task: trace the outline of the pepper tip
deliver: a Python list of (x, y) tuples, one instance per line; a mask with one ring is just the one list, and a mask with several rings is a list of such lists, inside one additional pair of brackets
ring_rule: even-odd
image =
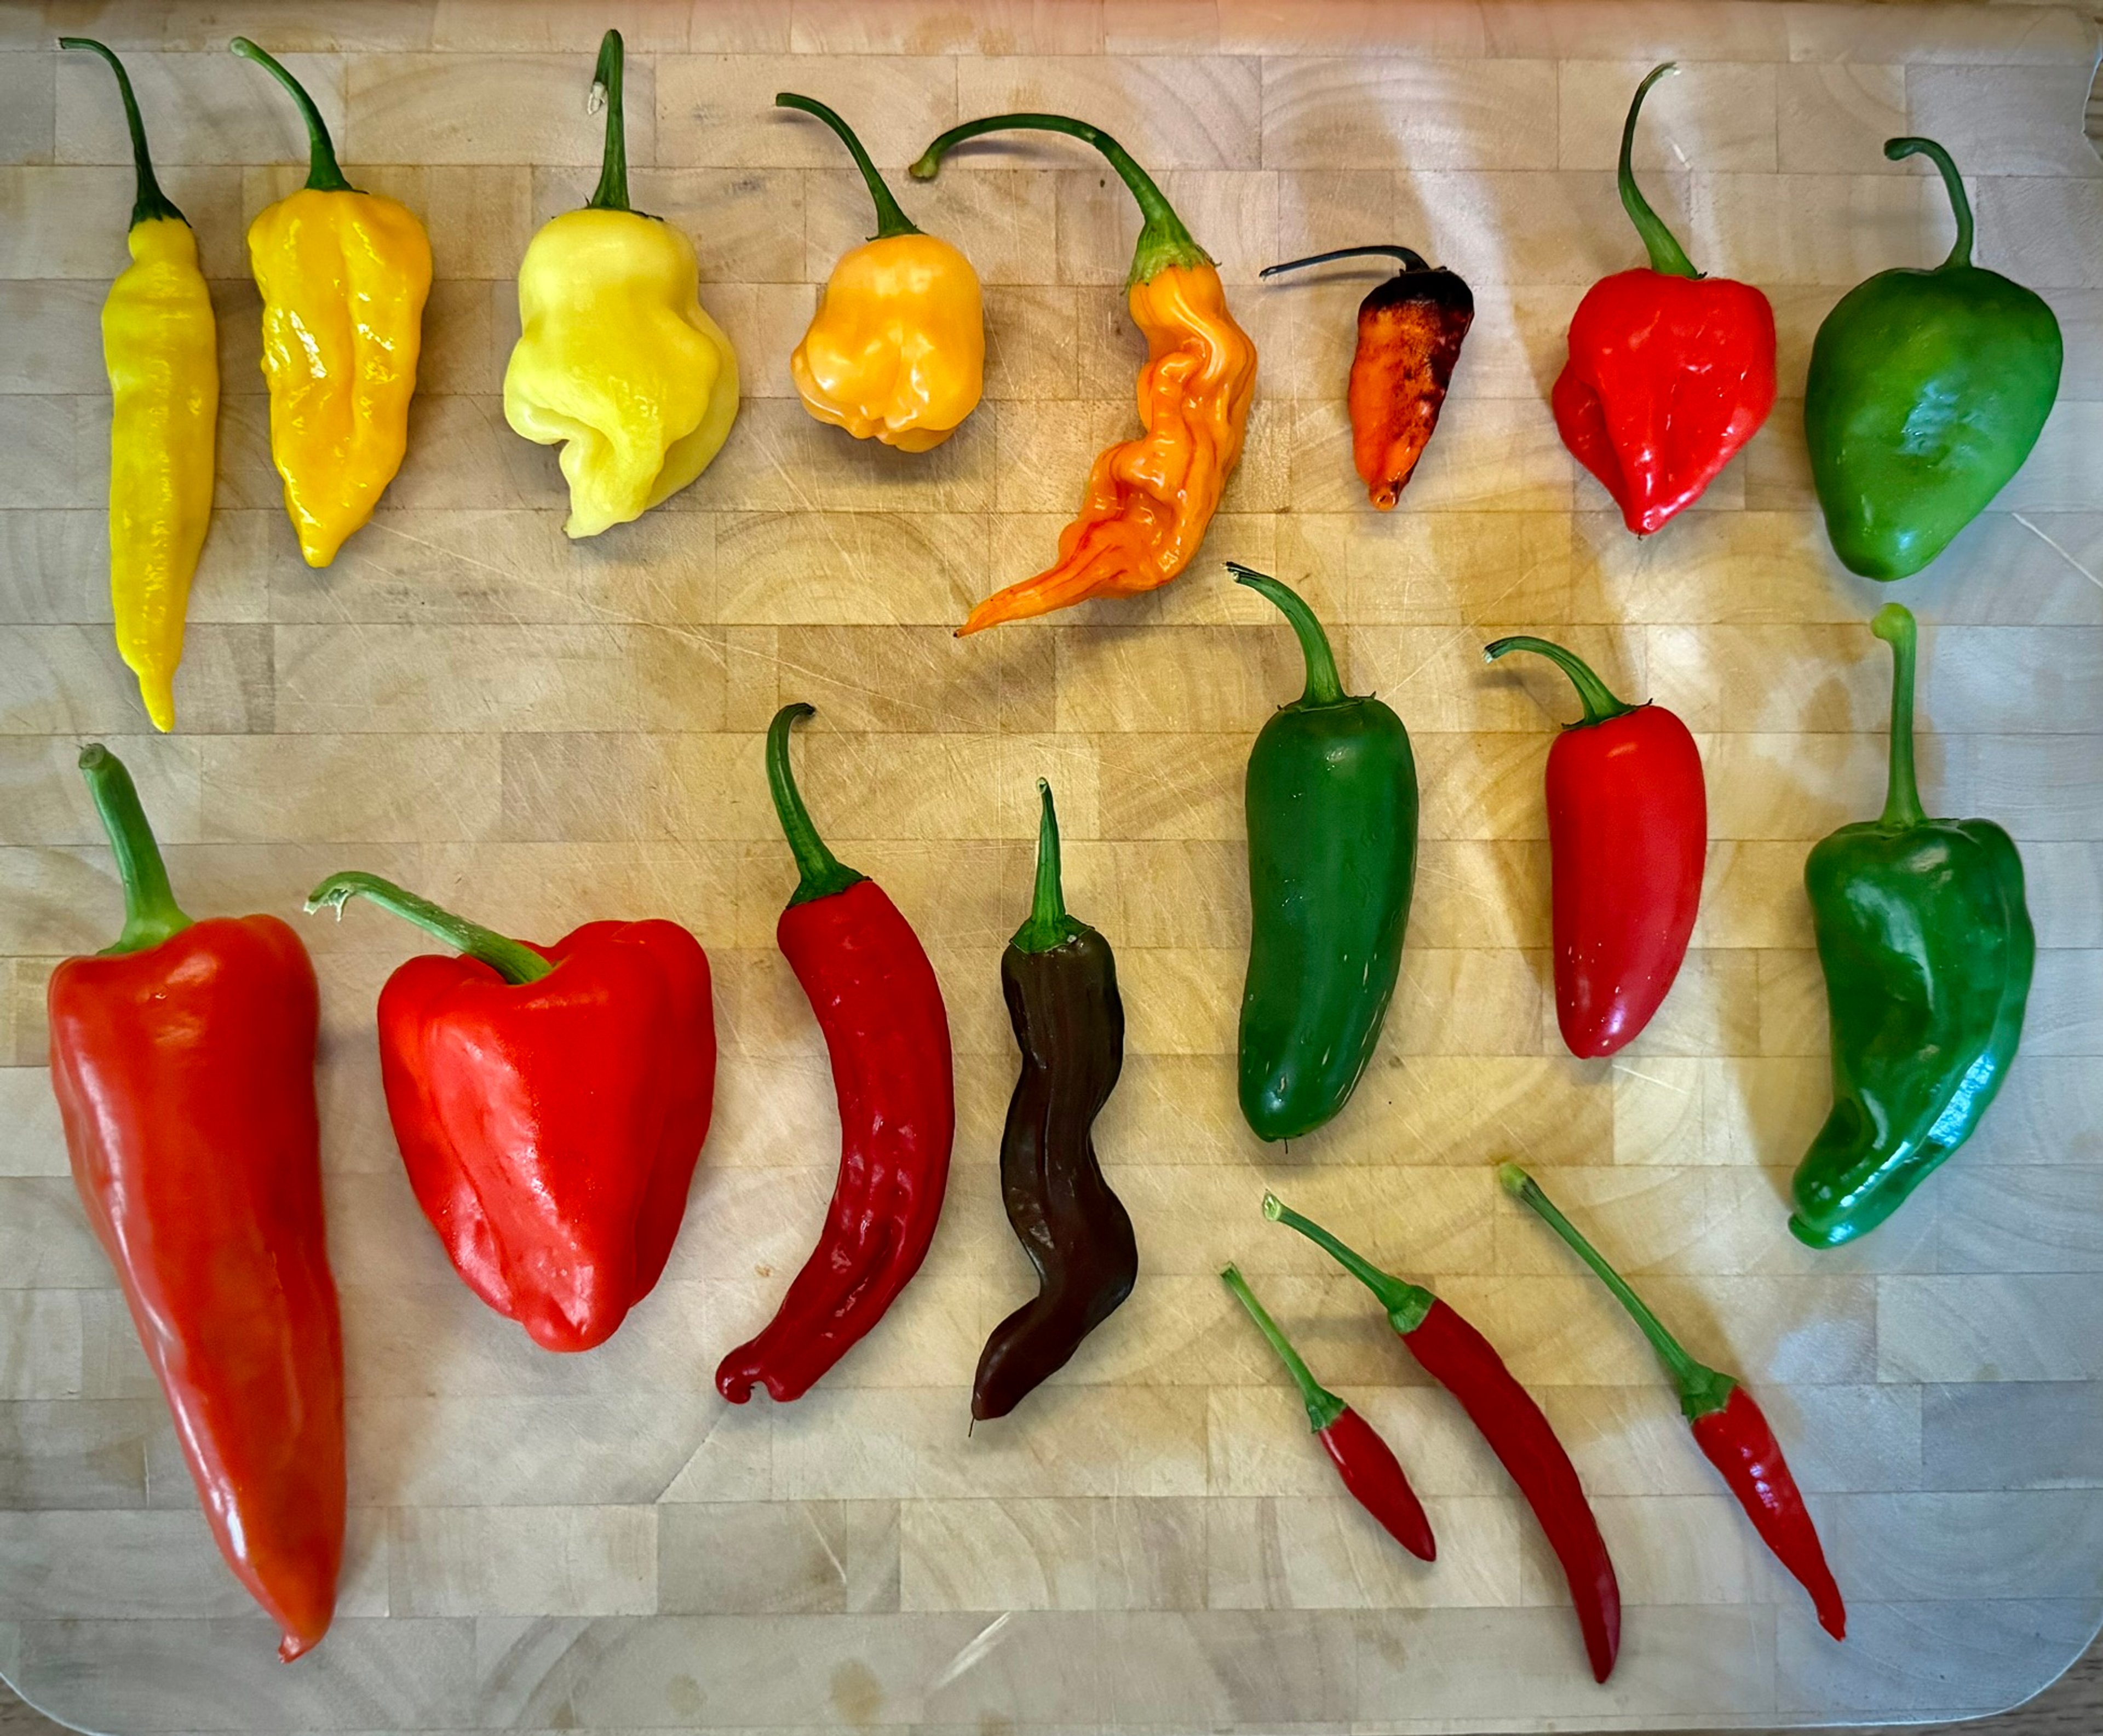
[(85, 773), (98, 770), (114, 757), (110, 750), (101, 742), (92, 742), (82, 748), (77, 761), (78, 769)]

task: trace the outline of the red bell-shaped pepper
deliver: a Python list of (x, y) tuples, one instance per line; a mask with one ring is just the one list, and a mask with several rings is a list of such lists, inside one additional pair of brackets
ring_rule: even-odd
[(326, 880), (307, 900), (309, 912), (363, 896), (460, 949), (463, 957), (419, 956), (395, 970), (383, 988), (377, 1009), (383, 1080), (392, 1124), (415, 1194), (464, 1281), (487, 1303), (550, 1351), (582, 1351), (603, 1342), (660, 1279), (676, 1237), (712, 1110), (716, 1055), (710, 973), (705, 952), (686, 929), (667, 921), (590, 922), (545, 948), (515, 940), (470, 923), (375, 876), (350, 872)]
[(331, 1624), (343, 1547), (346, 1502), (342, 1356), (337, 1299), (326, 1254), (314, 1079), (318, 998), (313, 968), (297, 935), (273, 916), (191, 921), (176, 904), (162, 859), (127, 770), (98, 744), (79, 760), (117, 858), (127, 912), (121, 937), (100, 956), (67, 959), (51, 976), (48, 992), (51, 1075), (76, 1182), (91, 1224), (117, 1272), (142, 1346), (176, 1420), (176, 1434), (221, 1555), (283, 1634), (278, 1655), (289, 1661), (313, 1646)]
[(1566, 446), (1613, 495), (1631, 532), (1647, 536), (1694, 501), (1766, 420), (1776, 393), (1776, 333), (1772, 305), (1760, 290), (1736, 280), (1703, 277), (1635, 186), (1631, 158), (1635, 127), (1645, 95), (1674, 64), (1656, 67), (1638, 85), (1624, 124), (1618, 171), (1621, 198), (1649, 251), (1650, 265), (1611, 275), (1592, 286), (1575, 312), (1568, 336), (1568, 359), (1550, 394), (1554, 414)]
[(1563, 647), (1535, 637), (1514, 636), (1485, 647), (1486, 661), (1516, 650), (1532, 651), (1554, 660), (1575, 685), (1585, 715), (1565, 728), (1549, 751), (1545, 793), (1552, 861), (1554, 970), (1559, 1027), (1568, 1049), (1580, 1058), (1601, 1058), (1617, 1051), (1644, 1028), (1667, 994), (1684, 957), (1698, 910), (1706, 851), (1705, 787), (1698, 747), (1682, 720), (1662, 706), (1622, 703), (1584, 662)]

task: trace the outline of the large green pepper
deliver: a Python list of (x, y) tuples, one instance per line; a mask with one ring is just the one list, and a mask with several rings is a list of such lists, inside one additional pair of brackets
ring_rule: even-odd
[(1252, 941), (1239, 1031), (1239, 1096), (1245, 1118), (1261, 1139), (1275, 1141), (1304, 1134), (1332, 1118), (1349, 1099), (1371, 1055), (1396, 983), (1413, 883), (1418, 823), (1417, 778), (1407, 735), (1394, 711), (1376, 698), (1345, 695), (1326, 634), (1304, 599), (1278, 580), (1230, 562), (1237, 582), (1258, 591), (1283, 610), (1298, 636), (1307, 667), (1305, 693), (1266, 722), (1251, 753), (1245, 788), (1252, 900)]
[(1875, 616), (1871, 630), (1894, 648), (1888, 798), (1879, 819), (1843, 826), (1813, 846), (1804, 873), (1828, 992), (1835, 1103), (1794, 1175), (1792, 1232), (1812, 1247), (1833, 1247), (1875, 1228), (1973, 1131), (1999, 1088), (2018, 1044), (2035, 952), (2020, 856), (2007, 832), (1990, 820), (1927, 819), (1920, 804), (1912, 755), (1916, 623), (1904, 606), (1889, 604)]
[(1886, 141), (1888, 159), (1927, 153), (1943, 175), (1957, 221), (1957, 238), (1948, 258), (1933, 269), (1892, 269), (1868, 278), (1838, 301), (1816, 335), (1803, 407), (1813, 477), (1834, 549), (1851, 571), (1881, 581), (1905, 578), (1927, 566), (2017, 472), (2035, 444), (2056, 395), (2064, 353), (2060, 327), (2049, 306), (2032, 291), (1972, 263), (1973, 215), (1958, 171), (1945, 148), (1928, 139), (1905, 137)]

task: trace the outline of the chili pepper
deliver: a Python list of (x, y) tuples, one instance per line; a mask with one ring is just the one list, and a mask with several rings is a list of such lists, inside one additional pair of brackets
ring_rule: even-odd
[(834, 110), (811, 98), (784, 91), (775, 104), (814, 115), (834, 131), (851, 153), (874, 202), (878, 225), (876, 235), (842, 256), (833, 269), (809, 328), (791, 357), (791, 373), (805, 406), (816, 420), (907, 451), (925, 451), (946, 440), (981, 401), (985, 343), (980, 282), (967, 259), (949, 242), (924, 233), (905, 215), (857, 137)]
[(1124, 1019), (1112, 950), (1100, 932), (1067, 914), (1063, 898), (1057, 820), (1049, 784), (1039, 779), (1042, 805), (1035, 891), (1030, 913), (1003, 952), (1002, 988), (1023, 1064), (1009, 1107), (1001, 1149), (1002, 1192), (1007, 1219), (1038, 1274), (1041, 1293), (996, 1325), (982, 1352), (973, 1385), (972, 1415), (980, 1420), (1002, 1416), (1070, 1359), (1083, 1339), (1127, 1298), (1136, 1281), (1139, 1261), (1131, 1217), (1103, 1177), (1093, 1146), (1091, 1126), (1117, 1084), (1123, 1060)]
[(1812, 1247), (1833, 1247), (1872, 1230), (1972, 1133), (1998, 1092), (2017, 1048), (2035, 955), (2021, 858), (2008, 833), (1991, 820), (1928, 819), (1919, 800), (1912, 753), (1916, 623), (1903, 605), (1887, 605), (1873, 620), (1872, 631), (1894, 649), (1887, 800), (1878, 819), (1843, 826), (1812, 847), (1804, 875), (1826, 987), (1832, 1044), (1834, 1107), (1795, 1173), (1791, 1231)]
[(1576, 654), (1545, 640), (1518, 635), (1485, 646), (1486, 662), (1518, 650), (1546, 656), (1571, 678), (1585, 712), (1581, 720), (1565, 726), (1548, 755), (1546, 793), (1552, 864), (1554, 960), (1558, 1024), (1570, 1052), (1583, 1059), (1614, 1054), (1644, 1029), (1668, 993), (1684, 958), (1698, 910), (1707, 843), (1705, 779), (1698, 748), (1682, 719), (1662, 706), (1623, 703)]
[(688, 930), (667, 921), (590, 922), (545, 948), (498, 935), (373, 875), (351, 871), (324, 880), (306, 902), (309, 912), (363, 897), (459, 949), (461, 957), (417, 956), (393, 972), (379, 997), (378, 1020), (383, 1083), (394, 1134), (418, 1201), (468, 1287), (546, 1349), (575, 1352), (602, 1343), (659, 1281), (677, 1235), (710, 1117), (716, 1063), (710, 972), (705, 953)]
[(216, 324), (193, 231), (158, 184), (131, 82), (119, 59), (99, 41), (60, 38), (60, 47), (88, 50), (103, 57), (115, 74), (131, 137), (137, 184), (127, 242), (132, 263), (113, 281), (101, 315), (104, 351), (113, 400), (109, 499), (110, 583), (117, 645), (125, 663), (138, 677), (142, 701), (157, 729), (174, 728), (173, 676), (181, 657), (189, 591), (209, 525), (215, 480), (216, 425), (219, 388)]
[(931, 1244), (945, 1198), (954, 1126), (954, 1068), (949, 1029), (940, 988), (923, 948), (900, 912), (874, 882), (840, 863), (819, 836), (793, 779), (788, 754), (790, 726), (815, 708), (793, 703), (777, 712), (767, 732), (767, 761), (771, 795), (801, 877), (777, 925), (777, 942), (810, 1001), (825, 1039), (838, 1099), (843, 1146), (838, 1179), (820, 1240), (767, 1328), (724, 1357), (715, 1374), (718, 1390), (731, 1403), (745, 1403), (758, 1383), (778, 1402), (798, 1399), (874, 1327), (920, 1267)]
[(1588, 290), (1571, 323), (1568, 360), (1551, 391), (1551, 406), (1565, 445), (1612, 495), (1630, 531), (1648, 536), (1694, 501), (1764, 422), (1774, 400), (1776, 335), (1772, 305), (1760, 290), (1742, 282), (1702, 277), (1636, 187), (1632, 165), (1633, 140), (1644, 96), (1675, 65), (1668, 62), (1652, 69), (1638, 85), (1625, 122), (1617, 171), (1621, 201), (1646, 245), (1651, 264), (1604, 277)]
[(1924, 153), (1940, 171), (1956, 217), (1956, 241), (1945, 260), (1931, 269), (1893, 269), (1873, 275), (1841, 299), (1822, 322), (1813, 343), (1803, 409), (1813, 478), (1834, 548), (1851, 571), (1883, 581), (1919, 572), (1989, 504), (2029, 457), (2056, 397), (2063, 358), (2063, 335), (2051, 308), (2032, 291), (1972, 262), (1974, 219), (1960, 175), (1947, 150), (1927, 138), (1898, 137), (1886, 141), (1883, 154), (1892, 161)]
[(285, 503), (308, 565), (327, 566), (344, 541), (367, 521), (403, 460), (420, 345), (420, 322), (433, 270), (429, 238), (419, 219), (392, 198), (352, 188), (340, 168), (327, 127), (310, 97), (282, 65), (245, 37), (234, 38), (232, 52), (266, 69), (294, 97), (309, 137), (310, 171), (304, 189), (265, 208), (247, 230), (251, 264), (263, 302), (263, 371), (270, 392), (272, 455), (283, 481)]
[(1284, 613), (1299, 639), (1307, 671), (1305, 692), (1265, 724), (1250, 755), (1245, 787), (1252, 912), (1250, 952), (1239, 1024), (1239, 1103), (1250, 1127), (1265, 1141), (1293, 1139), (1329, 1121), (1349, 1099), (1374, 1050), (1397, 981), (1413, 885), (1418, 827), (1418, 784), (1407, 733), (1393, 710), (1376, 698), (1345, 694), (1325, 633), (1305, 602), (1277, 579), (1229, 562), (1235, 580), (1267, 597)]
[(504, 390), (505, 419), (516, 433), (541, 445), (558, 445), (571, 507), (564, 530), (572, 539), (593, 536), (636, 517), (696, 480), (722, 449), (740, 406), (737, 357), (727, 336), (700, 304), (698, 260), (688, 237), (662, 220), (634, 210), (629, 202), (625, 137), (622, 37), (612, 29), (602, 38), (592, 91), (604, 97), (606, 117), (602, 174), (587, 206), (554, 218), (532, 238), (518, 271), (521, 335), (507, 365)]
[(1696, 1442), (1715, 1467), (1772, 1553), (1811, 1595), (1821, 1624), (1835, 1640), (1845, 1639), (1846, 1610), (1811, 1516), (1764, 1413), (1738, 1379), (1696, 1361), (1528, 1174), (1516, 1164), (1505, 1163), (1497, 1171), (1504, 1189), (1539, 1215), (1603, 1282), (1640, 1328), (1675, 1385)]
[(1429, 1520), (1393, 1450), (1359, 1413), (1317, 1383), (1305, 1364), (1259, 1301), (1236, 1267), (1229, 1263), (1220, 1276), (1284, 1364), (1300, 1392), (1309, 1423), (1353, 1498), (1406, 1550), (1427, 1562), (1436, 1559), (1436, 1544)]
[(1099, 455), (1090, 473), (1078, 516), (1060, 535), (1058, 559), (1051, 568), (984, 599), (971, 610), (959, 635), (1054, 610), (1092, 598), (1130, 596), (1153, 590), (1176, 578), (1195, 556), (1242, 450), (1257, 370), (1256, 346), (1229, 313), (1218, 272), (1152, 180), (1118, 141), (1089, 123), (1056, 114), (1010, 113), (967, 122), (939, 135), (910, 168), (915, 180), (932, 180), (946, 152), (958, 143), (994, 131), (1041, 129), (1083, 139), (1100, 151), (1132, 193), (1144, 218), (1127, 285), (1127, 311), (1149, 346), (1136, 386), (1143, 437), (1114, 444)]
[(1452, 375), (1474, 317), (1474, 297), (1466, 282), (1447, 268), (1430, 268), (1421, 255), (1403, 246), (1372, 246), (1339, 249), (1265, 268), (1260, 274), (1265, 279), (1330, 261), (1366, 256), (1393, 257), (1403, 267), (1366, 295), (1358, 312), (1358, 342), (1347, 387), (1354, 463), (1376, 508), (1393, 509), (1436, 428)]
[(1595, 1681), (1604, 1683), (1613, 1668), (1620, 1639), (1621, 1606), (1617, 1580), (1603, 1538), (1572, 1464), (1537, 1405), (1510, 1374), (1494, 1348), (1469, 1322), (1430, 1291), (1383, 1272), (1326, 1230), (1265, 1193), (1262, 1209), (1267, 1219), (1284, 1223), (1321, 1246), (1375, 1294), (1392, 1327), (1421, 1365), (1456, 1399), (1525, 1496), (1566, 1574)]
[(289, 1662), (313, 1647), (331, 1625), (342, 1552), (346, 1501), (341, 1335), (325, 1241), (314, 1077), (318, 1004), (313, 968), (296, 935), (271, 915), (193, 921), (177, 906), (153, 833), (124, 766), (96, 744), (78, 760), (115, 855), (127, 910), (122, 933), (102, 954), (62, 961), (49, 981), (50, 1063), (73, 1172), (89, 1223), (116, 1271), (143, 1350), (167, 1401), (207, 1521), (227, 1565), (282, 1632), (279, 1656)]

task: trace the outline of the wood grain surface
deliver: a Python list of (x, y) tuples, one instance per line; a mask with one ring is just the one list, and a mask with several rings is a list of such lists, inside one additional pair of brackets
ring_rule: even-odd
[[(2058, 1674), (2103, 1617), (2103, 167), (2079, 133), (2096, 25), (2053, 7), (1012, 0), (1012, 4), (496, 1), (254, 5), (207, 0), (0, 9), (0, 1676), (82, 1727), (136, 1732), (911, 1726), (993, 1736), (1058, 1729), (1761, 1729), (1995, 1712)], [(291, 1670), (211, 1548), (160, 1403), (66, 1174), (42, 1060), (42, 986), (56, 960), (105, 944), (118, 923), (113, 874), (73, 766), (81, 742), (111, 741), (131, 766), (196, 911), (271, 910), (301, 923), (323, 982), (322, 1085), (332, 1255), (345, 1302), (350, 1387), (351, 1547), (336, 1630)], [(716, 962), (723, 1054), (715, 1130), (664, 1284), (610, 1344), (557, 1359), (490, 1314), (455, 1280), (402, 1176), (380, 1098), (372, 1002), (391, 969), (418, 948), (369, 909), (337, 923), (296, 914), (326, 872), (370, 868), (495, 925), (545, 939), (603, 914), (666, 915), (694, 929)], [(1892, 594), (1924, 623), (1920, 747), (1930, 810), (2003, 821), (2018, 840), (2041, 946), (2023, 1053), (1985, 1128), (1899, 1217), (1865, 1244), (1815, 1255), (1784, 1228), (1787, 1176), (1825, 1109), (1825, 1008), (1800, 886), (1808, 843), (1881, 802), (1888, 664), (1866, 618)], [(1421, 867), (1402, 986), (1372, 1070), (1350, 1111), (1290, 1150), (1268, 1149), (1235, 1109), (1231, 1053), (1247, 913), (1238, 777), (1254, 731), (1298, 690), (1282, 623), (1222, 573), (1231, 556), (1300, 585), (1332, 625), (1347, 682), (1394, 704), (1412, 733), (1425, 786)], [(760, 732), (789, 699), (816, 704), (798, 746), (803, 779), (839, 854), (885, 883), (941, 975), (958, 1044), (959, 1134), (951, 1198), (928, 1266), (882, 1327), (794, 1407), (725, 1406), (709, 1375), (719, 1354), (770, 1312), (815, 1234), (835, 1161), (823, 1054), (771, 926), (794, 875), (766, 803)], [(1886, 136), (1924, 131), (1956, 153), (1979, 206), (1981, 255), (2052, 303), (2067, 333), (2062, 397), (2029, 465), (1935, 569), (1891, 593), (1849, 576), (1825, 544), (1802, 447), (1799, 393), (1812, 332), (1833, 301), (1870, 272), (1939, 260), (1947, 206), (1932, 175), (1879, 153)], [(536, 224), (589, 192), (598, 127), (584, 111), (592, 50), (608, 23), (625, 31), (636, 202), (692, 234), (747, 400), (716, 464), (665, 508), (588, 544), (567, 544), (551, 454), (505, 426), (499, 393), (516, 329), (513, 272)], [(1048, 559), (1091, 455), (1132, 427), (1138, 349), (1119, 291), (1136, 224), (1123, 189), (1060, 141), (1029, 140), (960, 153), (930, 187), (901, 166), (954, 119), (1008, 107), (1069, 107), (1110, 128), (1161, 175), (1262, 352), (1247, 452), (1202, 555), (1162, 593), (955, 642), (970, 603)], [(1127, 1068), (1098, 1132), (1107, 1171), (1132, 1209), (1145, 1272), (1128, 1305), (1015, 1418), (966, 1436), (971, 1368), (986, 1331), (1027, 1290), (998, 1206), (994, 1151), (1013, 1056), (998, 991), (997, 952), (1026, 904), (1036, 777), (1056, 785), (1072, 903), (1117, 948), (1130, 1018)], [(284, 53), (334, 127), (351, 179), (407, 202), (429, 223), (438, 281), (409, 454), (374, 521), (324, 573), (300, 563), (269, 462), (244, 224), (296, 184), (302, 141), (283, 95), (224, 41), (238, 29)], [(1653, 1028), (1613, 1063), (1576, 1063), (1559, 1049), (1549, 982), (1541, 773), (1567, 690), (1545, 670), (1483, 670), (1481, 643), (1542, 631), (1689, 721), (1708, 766), (1714, 836), (1702, 919), (1685, 972)], [(220, 317), (224, 387), (218, 508), (191, 610), (180, 733), (156, 738), (109, 642), (103, 502), (107, 388), (96, 331), (131, 178), (107, 69), (48, 42), (62, 28), (106, 38), (127, 56), (170, 193), (197, 226)], [(1705, 269), (1758, 282), (1773, 299), (1784, 400), (1743, 458), (1647, 544), (1554, 434), (1545, 394), (1585, 286), (1641, 254), (1613, 193), (1621, 115), (1645, 67), (1678, 56), (1645, 111), (1645, 187)], [(866, 197), (831, 136), (766, 105), (777, 88), (832, 102), (861, 129), (910, 212), (972, 256), (987, 284), (988, 400), (964, 429), (919, 457), (856, 445), (795, 401), (785, 366)], [(1296, 1239), (1266, 1227), (1265, 1184), (1450, 1295), (1503, 1348), (1570, 1443), (1621, 1569), (1629, 1608), (1621, 1671), (1603, 1690), (1587, 1677), (1553, 1563), (1507, 1482), (1453, 1410), (1393, 1349), (1359, 1297)], [(1814, 1505), (1854, 1616), (1835, 1647), (1688, 1442), (1641, 1340), (1540, 1227), (1501, 1200), (1492, 1165), (1518, 1157), (1542, 1174), (1698, 1353), (1758, 1384)], [(1443, 425), (1401, 510), (1376, 514), (1352, 475), (1340, 389), (1367, 276), (1259, 287), (1258, 268), (1324, 246), (1403, 240), (1473, 284), (1479, 309)], [(1213, 1275), (1238, 1259), (1318, 1369), (1388, 1430), (1425, 1491), (1442, 1558), (1403, 1559), (1337, 1492), (1287, 1387)], [(2093, 1664), (2004, 1728), (2095, 1727)]]

